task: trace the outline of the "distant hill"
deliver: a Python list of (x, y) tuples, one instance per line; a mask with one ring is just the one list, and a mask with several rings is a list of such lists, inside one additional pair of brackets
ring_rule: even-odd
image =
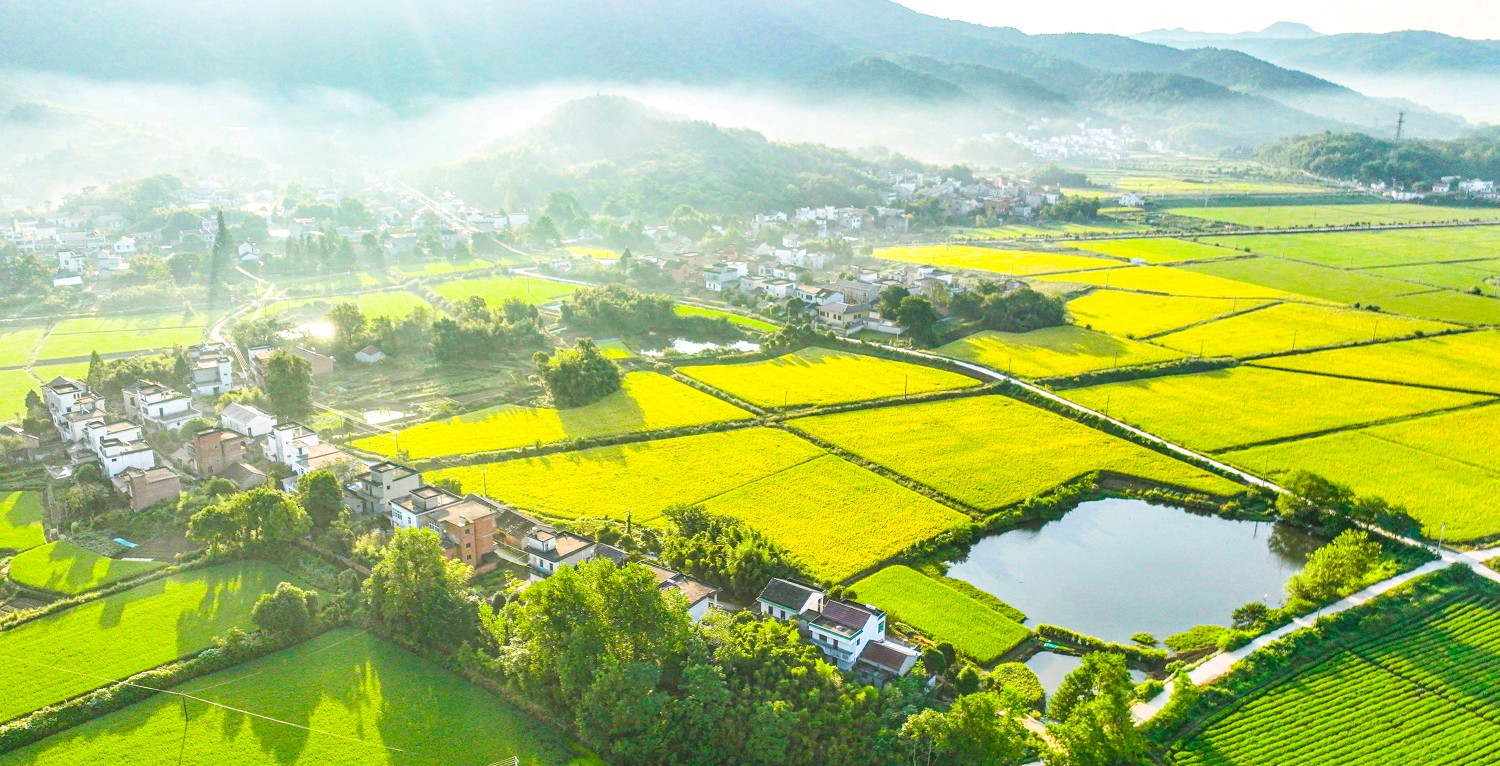
[(1141, 41), (1166, 44), (1187, 43), (1196, 45), (1246, 39), (1295, 39), (1302, 40), (1322, 37), (1323, 34), (1306, 25), (1292, 22), (1277, 22), (1259, 31), (1232, 33), (1212, 33), (1191, 31), (1183, 28), (1153, 30), (1132, 36)]
[[(1034, 35), (925, 16), (889, 0), (503, 0), (462, 4), (444, 0), (335, 0), (205, 4), (194, 0), (0, 0), (0, 65), (99, 78), (191, 83), (238, 81), (279, 89), (327, 87), (356, 91), (398, 105), (417, 108), (437, 97), (554, 83), (670, 83), (788, 88), (823, 105), (851, 100), (962, 105), (978, 123), (989, 113), (989, 131), (1030, 124), (1038, 117), (1146, 119), (1153, 128), (1212, 141), (1201, 148), (1257, 143), (1285, 132), (1360, 128), (1390, 106), (1324, 80), (1241, 54), (1196, 52), (1112, 35)], [(1456, 120), (1431, 113), (1411, 129), (1427, 135), (1456, 135), (1464, 127)], [(1172, 75), (1185, 80), (1159, 80), (1138, 74)], [(1256, 109), (1265, 119), (1244, 121)]]
[(892, 155), (873, 159), (815, 144), (771, 142), (758, 132), (725, 128), (668, 115), (622, 97), (596, 96), (567, 103), (533, 127), (472, 158), (431, 171), (421, 181), (452, 189), (471, 201), (497, 208), (536, 209), (551, 191), (572, 191), (587, 210), (665, 218), (680, 203), (710, 214), (744, 214), (819, 204), (876, 205), (885, 186), (873, 172), (926, 167), (913, 159)]
[(1391, 182), (1406, 185), (1422, 182), (1432, 182), (1447, 176), (1487, 179), (1500, 178), (1500, 140), (1487, 132), (1456, 140), (1410, 140), (1398, 141), (1375, 138), (1360, 133), (1322, 133), (1281, 139), (1261, 148), (1258, 155), (1268, 163), (1305, 171), (1324, 178), (1365, 182)]

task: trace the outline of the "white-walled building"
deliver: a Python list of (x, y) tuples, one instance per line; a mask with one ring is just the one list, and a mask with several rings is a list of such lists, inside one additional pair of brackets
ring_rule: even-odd
[(267, 436), (277, 424), (277, 418), (254, 407), (237, 402), (228, 404), (220, 414), (220, 423), (221, 427), (252, 438)]
[(125, 416), (149, 427), (169, 430), (179, 428), (188, 421), (201, 415), (193, 406), (191, 397), (160, 384), (149, 381), (138, 381), (122, 391)]

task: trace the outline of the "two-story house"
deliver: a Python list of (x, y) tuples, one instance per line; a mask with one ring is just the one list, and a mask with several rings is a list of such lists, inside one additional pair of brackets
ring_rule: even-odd
[(686, 601), (688, 613), (693, 622), (698, 622), (712, 609), (718, 606), (717, 597), (718, 589), (686, 575), (650, 562), (643, 562), (646, 567), (651, 570), (656, 577), (659, 589), (663, 591), (674, 590), (681, 594)]
[(88, 384), (79, 380), (60, 376), (42, 386), (43, 401), (62, 439), (67, 442), (80, 441), (84, 424), (96, 418), (102, 407), (102, 399), (92, 392)]
[(226, 345), (213, 343), (205, 343), (188, 347), (186, 353), (191, 370), (190, 393), (195, 396), (218, 396), (233, 390), (233, 357)]
[(802, 636), (821, 650), (828, 659), (844, 670), (859, 669), (870, 672), (903, 675), (915, 665), (919, 653), (914, 649), (886, 637), (886, 613), (874, 607), (842, 600), (829, 600), (821, 590), (776, 577), (770, 581), (757, 598), (757, 608), (762, 615), (779, 620), (795, 620)]
[(188, 421), (201, 415), (193, 406), (191, 398), (163, 385), (149, 381), (138, 381), (123, 390), (124, 413), (127, 417), (148, 427), (163, 430), (177, 429)]
[(393, 525), (409, 527), (421, 526), (415, 518), (399, 519), (391, 513), (392, 503), (410, 495), (424, 485), (421, 473), (387, 460), (370, 466), (367, 471), (355, 477), (346, 488), (346, 504), (353, 510), (367, 514), (390, 517)]
[(186, 446), (188, 454), (188, 461), (196, 475), (203, 477), (220, 475), (227, 471), (230, 467), (243, 460), (251, 441), (244, 435), (222, 428), (210, 428), (196, 432)]
[(271, 431), (277, 424), (277, 418), (254, 407), (236, 402), (228, 405), (220, 413), (220, 426), (253, 439), (269, 435)]
[(131, 467), (145, 471), (156, 467), (156, 454), (143, 439), (143, 431), (140, 425), (126, 421), (108, 421), (96, 418), (85, 424), (82, 433), (82, 440), (97, 458), (106, 476), (112, 479)]

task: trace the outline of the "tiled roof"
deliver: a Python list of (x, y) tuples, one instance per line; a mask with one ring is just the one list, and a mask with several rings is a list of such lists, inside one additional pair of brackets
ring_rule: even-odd
[(821, 612), (822, 619), (856, 630), (862, 629), (873, 614), (865, 608), (841, 601), (826, 601), (823, 606)]
[(794, 611), (801, 611), (812, 596), (817, 595), (819, 591), (793, 582), (778, 578), (773, 578), (766, 586), (757, 598)]
[(884, 641), (873, 641), (866, 644), (857, 661), (868, 663), (894, 673), (899, 673), (911, 656), (900, 651), (894, 645)]

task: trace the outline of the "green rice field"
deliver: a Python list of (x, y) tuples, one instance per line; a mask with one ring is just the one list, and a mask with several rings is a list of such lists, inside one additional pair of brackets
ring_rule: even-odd
[(1062, 391), (1067, 398), (1159, 436), (1201, 450), (1218, 451), (1267, 441), (1368, 424), (1486, 401), (1491, 397), (1242, 366), (1209, 372), (1137, 380)]
[(92, 353), (108, 354), (170, 348), (175, 345), (191, 345), (202, 341), (204, 332), (209, 322), (205, 316), (175, 313), (118, 317), (94, 317), (63, 320), (54, 325), (43, 342), (36, 358), (41, 361), (88, 357)]
[(1097, 332), (1072, 325), (1038, 329), (1025, 333), (1008, 333), (985, 330), (935, 349), (938, 354), (980, 364), (996, 370), (1030, 378), (1067, 376), (1100, 370), (1173, 361), (1186, 356), (1181, 351)]
[(774, 332), (781, 328), (776, 325), (766, 321), (750, 317), (743, 316), (732, 312), (709, 308), (685, 305), (679, 305), (675, 307), (675, 312), (680, 316), (697, 316), (713, 318), (726, 318), (730, 323), (762, 332)]
[(1446, 263), (1429, 263), (1378, 268), (1367, 271), (1378, 276), (1404, 280), (1426, 286), (1468, 292), (1476, 291), (1481, 295), (1500, 296), (1500, 259)]
[(680, 373), (755, 405), (769, 408), (825, 405), (977, 387), (980, 383), (973, 378), (920, 365), (816, 347), (810, 347), (769, 360), (745, 363), (685, 366), (678, 369)]
[(26, 394), (34, 390), (38, 390), (40, 385), (34, 377), (23, 370), (0, 370), (0, 422), (20, 421), (24, 416)]
[(64, 539), (25, 551), (13, 557), (9, 569), (9, 577), (17, 583), (30, 588), (68, 595), (73, 595), (92, 590), (163, 568), (164, 564), (153, 561), (129, 561), (107, 558)]
[(1281, 303), (1158, 337), (1155, 342), (1193, 355), (1210, 356), (1246, 357), (1393, 338), (1458, 329), (1454, 325), (1394, 315), (1308, 304)]
[(1164, 211), (1171, 214), (1260, 228), (1288, 228), (1380, 224), (1394, 224), (1481, 220), (1488, 221), (1500, 220), (1500, 210), (1481, 208), (1450, 208), (1402, 203), (1371, 203), (1350, 205), (1286, 205), (1231, 207), (1181, 207)]
[(534, 304), (545, 303), (568, 295), (579, 289), (576, 285), (524, 276), (496, 276), (443, 282), (431, 285), (431, 289), (441, 297), (450, 301), (459, 302), (475, 296), (483, 297), (490, 306), (497, 306), (512, 297)]
[(340, 303), (354, 303), (366, 317), (373, 319), (379, 317), (404, 318), (418, 307), (436, 311), (434, 306), (415, 294), (402, 290), (385, 291), (282, 301), (267, 306), (263, 313), (272, 314), (295, 310), (313, 312), (323, 315)]
[(32, 353), (45, 335), (47, 330), (46, 325), (33, 325), (7, 328), (0, 331), (0, 368), (24, 366), (29, 363)]
[(936, 266), (952, 270), (973, 270), (1013, 276), (1022, 276), (1119, 267), (1123, 262), (1103, 257), (1093, 257), (1074, 254), (1047, 253), (961, 245), (919, 245), (882, 248), (875, 251), (875, 257), (887, 260)]
[(1188, 464), (1032, 406), (1002, 396), (985, 396), (794, 419), (788, 425), (968, 504), (987, 510), (1015, 504), (1094, 471), (1109, 471), (1202, 492), (1225, 495), (1238, 493), (1239, 485)]
[(23, 551), (46, 544), (45, 532), (43, 527), (44, 515), (40, 493), (29, 491), (0, 492), (0, 551)]
[[(522, 766), (596, 765), (597, 760), (565, 742), (554, 731), (450, 671), (366, 633), (341, 628), (294, 647), (187, 683), (176, 689), (195, 698), (186, 702), (186, 723), (181, 698), (161, 694), (1, 757), (0, 764), (30, 764), (34, 766), (78, 766), (103, 763), (190, 764), (197, 766), (255, 766), (388, 764), (392, 766), (443, 763), (482, 765), (517, 759)], [(255, 713), (256, 718), (229, 708)]]
[(1029, 630), (990, 607), (961, 592), (908, 567), (896, 565), (884, 568), (851, 586), (859, 600), (889, 612), (888, 621), (898, 621), (912, 626), (938, 642), (945, 641), (952, 643), (955, 649), (986, 666), (1030, 636)]
[(620, 390), (586, 406), (564, 409), (518, 407), (508, 405), (402, 429), (397, 435), (383, 434), (354, 441), (352, 446), (385, 455), (395, 455), (398, 447), (413, 459), (494, 451), (537, 444), (705, 424), (752, 417), (750, 413), (656, 372), (633, 372), (625, 375)]
[(1206, 238), (1202, 241), (1230, 248), (1245, 248), (1260, 254), (1276, 256), (1335, 268), (1356, 269), (1449, 261), (1472, 260), (1495, 253), (1500, 246), (1500, 226), (1485, 227), (1438, 228), (1298, 234), (1249, 235)]
[(1395, 342), (1329, 350), (1312, 353), (1264, 358), (1253, 361), (1254, 366), (1442, 388), (1451, 388), (1500, 394), (1500, 331), (1485, 330)]
[[(96, 677), (121, 679), (210, 647), (212, 639), (232, 627), (251, 628), (249, 613), (258, 597), (291, 577), (275, 567), (257, 562), (243, 562), (185, 572), (149, 582), (0, 632), (0, 687), (9, 691), (0, 698), (0, 722), (89, 691), (105, 684)], [(87, 668), (90, 676), (74, 675), (67, 670)]]

